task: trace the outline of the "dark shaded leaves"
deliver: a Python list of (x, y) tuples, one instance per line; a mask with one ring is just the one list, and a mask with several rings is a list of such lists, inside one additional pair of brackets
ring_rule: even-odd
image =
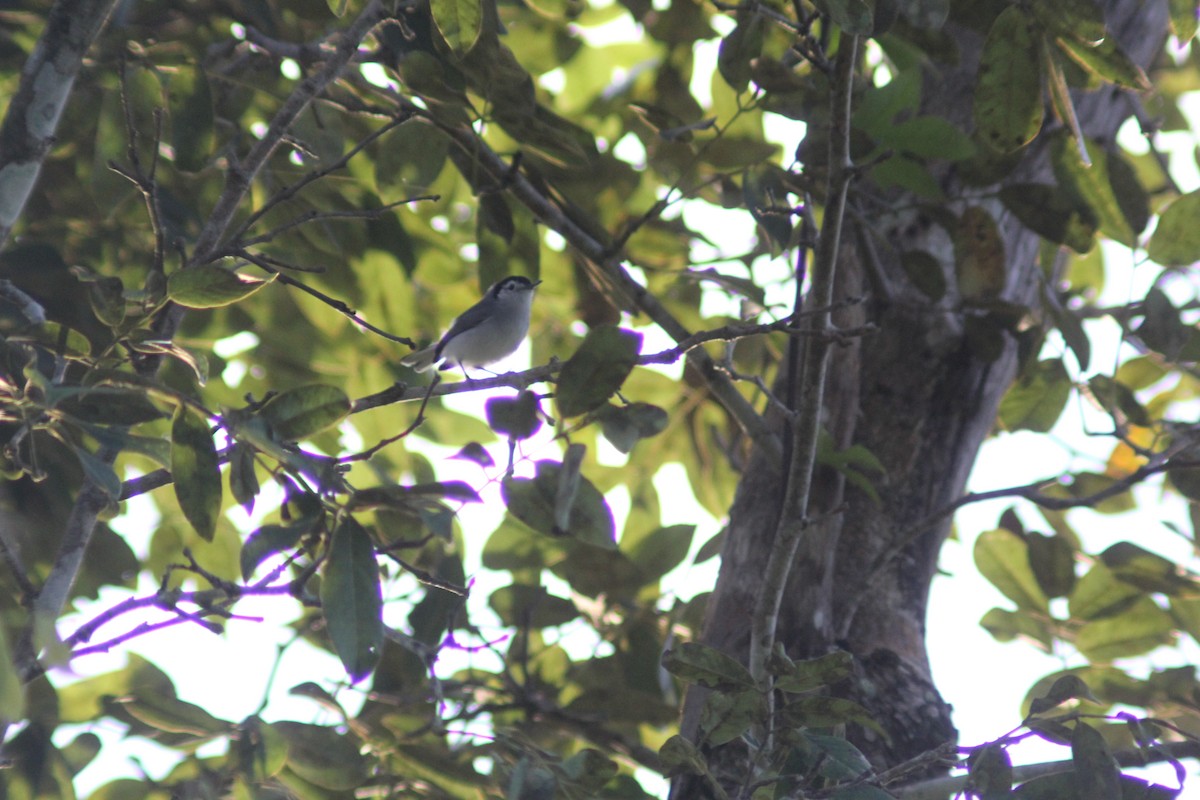
[(222, 490), (217, 453), (207, 421), (184, 405), (179, 405), (173, 418), (171, 432), (171, 470), (175, 495), (185, 517), (199, 535), (207, 541), (212, 541), (221, 507)]
[(382, 600), (378, 566), (369, 533), (350, 515), (344, 514), (333, 532), (320, 591), (323, 611), (330, 639), (351, 680), (356, 682), (370, 673), (378, 660), (383, 634), (381, 614)]
[(636, 363), (642, 340), (641, 334), (614, 327), (600, 327), (590, 331), (578, 349), (563, 366), (558, 379), (556, 399), (560, 413), (565, 417), (574, 417), (597, 408), (618, 390)]

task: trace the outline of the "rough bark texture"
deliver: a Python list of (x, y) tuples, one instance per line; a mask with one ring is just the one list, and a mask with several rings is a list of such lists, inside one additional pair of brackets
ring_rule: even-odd
[[(870, 185), (861, 185), (862, 207), (873, 211), (858, 218), (875, 226), (870, 232), (851, 228), (840, 265), (842, 298), (866, 291), (870, 300), (839, 323), (874, 322), (879, 333), (832, 352), (824, 422), (842, 446), (857, 442), (881, 459), (888, 473), (878, 482), (879, 504), (832, 476), (823, 476), (817, 487), (806, 540), (794, 566), (777, 636), (793, 657), (807, 657), (843, 647), (855, 655), (862, 669), (857, 686), (846, 690), (867, 706), (892, 737), (889, 744), (858, 729), (849, 734), (878, 767), (893, 765), (955, 738), (948, 708), (932, 683), (925, 646), (926, 603), (939, 552), (951, 525), (949, 519), (924, 520), (961, 495), (981, 443), (993, 426), (999, 401), (1017, 372), (1018, 338), (1004, 332), (1000, 356), (987, 361), (966, 337), (966, 316), (953, 286), (953, 249), (946, 232), (916, 211), (888, 216), (873, 209), (915, 207), (911, 196), (882, 196)], [(747, 620), (763, 573), (781, 490), (777, 465), (761, 457), (751, 460), (733, 507), (720, 576), (709, 606), (704, 642), (745, 660), (748, 644)], [(924, 108), (970, 131), (971, 95), (984, 33), (951, 23), (945, 30), (957, 43), (961, 56), (957, 64), (939, 64), (939, 74), (927, 73)], [(978, 199), (996, 218), (1004, 242), (1009, 274), (1003, 300), (1024, 307), (1037, 307), (1043, 278), (1036, 262), (1038, 238), (990, 199)], [(1123, 48), (1138, 63), (1147, 64), (1161, 51), (1166, 31), (1166, 1), (1111, 0), (1105, 4), (1108, 23)], [(1113, 88), (1075, 97), (1084, 133), (1102, 143), (1109, 142), (1134, 105)], [(943, 302), (933, 304), (904, 277), (898, 255), (917, 248), (934, 254), (945, 267), (951, 288)], [(1044, 131), (1005, 181), (1053, 183)], [(994, 189), (966, 189), (953, 168), (938, 175), (947, 198), (992, 198)], [(703, 698), (697, 691), (688, 698), (683, 729), (692, 735)], [(959, 213), (967, 202), (950, 205)]]

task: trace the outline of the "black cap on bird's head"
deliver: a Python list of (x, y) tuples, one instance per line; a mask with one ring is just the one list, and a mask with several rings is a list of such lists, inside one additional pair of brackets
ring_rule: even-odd
[(532, 281), (524, 276), (515, 275), (513, 276), (508, 276), (496, 282), (489, 290), (488, 294), (498, 297), (500, 294), (515, 291), (526, 291), (534, 289), (541, 281)]

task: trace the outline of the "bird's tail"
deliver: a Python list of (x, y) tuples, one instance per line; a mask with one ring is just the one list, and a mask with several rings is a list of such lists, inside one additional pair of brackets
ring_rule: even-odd
[(401, 359), (401, 364), (412, 368), (419, 372), (423, 372), (427, 371), (433, 367), (437, 360), (436, 353), (436, 344), (432, 346), (413, 352)]

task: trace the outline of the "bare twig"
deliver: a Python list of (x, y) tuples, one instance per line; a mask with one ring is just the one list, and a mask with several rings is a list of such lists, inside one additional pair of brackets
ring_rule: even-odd
[(252, 183), (301, 113), (337, 78), (351, 61), (362, 41), (386, 15), (380, 0), (371, 0), (350, 26), (336, 35), (337, 43), (321, 70), (305, 78), (273, 116), (267, 130), (241, 162), (230, 167), (224, 188), (196, 242), (190, 263), (206, 263), (217, 255), (220, 242), (226, 238), (231, 223)]
[[(749, 663), (752, 675), (766, 687), (768, 657), (774, 646), (777, 621), (791, 567), (805, 530), (815, 464), (829, 340), (821, 335), (807, 338), (801, 374), (792, 378), (801, 382), (793, 424), (791, 460), (785, 468), (788, 477), (780, 515), (766, 571), (751, 620)], [(832, 303), (834, 279), (848, 190), (854, 171), (850, 156), (850, 118), (853, 77), (857, 62), (858, 36), (843, 36), (835, 61), (835, 73), (832, 82), (828, 201), (814, 259), (809, 304), (820, 309), (827, 309)], [(830, 313), (826, 310), (814, 316), (810, 329), (820, 332), (830, 328)]]
[(440, 199), (439, 195), (423, 195), (392, 202), (377, 208), (334, 211), (319, 211), (315, 209), (299, 215), (263, 234), (239, 241), (239, 250), (248, 247), (268, 242), (289, 230), (317, 221), (343, 219), (379, 219), (392, 210), (400, 206), (422, 201)]
[[(1136, 767), (1165, 761), (1172, 762), (1187, 758), (1192, 759), (1200, 758), (1200, 742), (1187, 741), (1158, 744), (1153, 750), (1120, 750), (1113, 753), (1114, 759), (1123, 767)], [(948, 797), (957, 796), (967, 788), (970, 775), (958, 775), (941, 777), (903, 786), (889, 787), (892, 793), (903, 800), (943, 800)], [(1028, 781), (1040, 776), (1073, 771), (1076, 764), (1071, 760), (1022, 765), (1013, 767), (1013, 784)]]
[(1183, 440), (1170, 448), (1152, 457), (1148, 463), (1098, 491), (1082, 497), (1063, 497), (1044, 494), (1044, 488), (1061, 484), (1060, 477), (1056, 476), (1017, 486), (980, 492), (970, 492), (940, 508), (899, 532), (894, 538), (890, 546), (876, 558), (868, 574), (876, 575), (913, 542), (933, 525), (969, 504), (1003, 498), (1022, 498), (1048, 510), (1059, 511), (1083, 507), (1093, 507), (1105, 500), (1127, 491), (1151, 477), (1169, 469), (1200, 468), (1200, 461), (1182, 460), (1176, 456), (1195, 446), (1191, 440)]
[(239, 248), (234, 251), (237, 256), (275, 276), (279, 282), (296, 288), (314, 297), (350, 319), (362, 327), (382, 337), (415, 349), (417, 344), (409, 338), (389, 333), (373, 325), (358, 315), (356, 311), (346, 304), (285, 274), (267, 259), (247, 250)]
[[(299, 180), (277, 192), (265, 202), (261, 208), (251, 214), (247, 219), (229, 238), (239, 246), (245, 247), (268, 239), (262, 237), (252, 240), (245, 240), (246, 233), (266, 215), (275, 208), (298, 195), (303, 189), (317, 181), (344, 168), (352, 158), (373, 142), (413, 117), (412, 111), (400, 110), (393, 119), (358, 142), (341, 157), (328, 166), (309, 172)], [(272, 238), (278, 231), (268, 234)], [(394, 205), (410, 202), (406, 200)]]
[(21, 603), (25, 604), (31, 601), (37, 594), (36, 586), (31, 582), (21, 561), (17, 546), (11, 535), (11, 530), (9, 526), (0, 524), (0, 558), (6, 565), (21, 591)]

